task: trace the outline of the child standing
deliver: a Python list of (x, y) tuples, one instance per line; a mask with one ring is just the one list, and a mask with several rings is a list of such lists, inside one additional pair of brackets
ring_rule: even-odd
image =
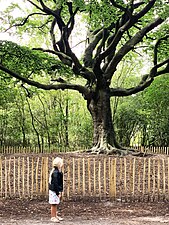
[(57, 214), (57, 206), (60, 202), (61, 195), (63, 191), (63, 174), (61, 171), (63, 164), (63, 159), (59, 158), (61, 157), (56, 157), (53, 161), (52, 166), (53, 168), (50, 173), (49, 180), (49, 203), (51, 206), (51, 221), (55, 222), (59, 222), (64, 219), (60, 217)]

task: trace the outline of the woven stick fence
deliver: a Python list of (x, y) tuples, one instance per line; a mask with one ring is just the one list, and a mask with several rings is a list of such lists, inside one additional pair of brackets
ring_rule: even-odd
[[(73, 200), (82, 199), (110, 199), (116, 201), (128, 202), (129, 201), (164, 201), (168, 200), (169, 192), (169, 158), (160, 159), (152, 158), (126, 158), (96, 157), (94, 158), (69, 158), (68, 160), (64, 159), (64, 166), (63, 170), (64, 176), (64, 188), (63, 199), (75, 199)], [(52, 158), (46, 157), (0, 157), (0, 197), (15, 197), (26, 198), (24, 197), (35, 198), (38, 196), (48, 196), (48, 178), (51, 167)]]

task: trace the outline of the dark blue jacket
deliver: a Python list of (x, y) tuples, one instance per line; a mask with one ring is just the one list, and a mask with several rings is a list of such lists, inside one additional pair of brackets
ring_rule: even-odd
[(58, 194), (63, 191), (63, 173), (58, 170), (58, 168), (55, 168), (55, 169), (52, 174), (51, 184), (49, 184), (49, 190), (56, 192), (56, 195), (60, 195)]

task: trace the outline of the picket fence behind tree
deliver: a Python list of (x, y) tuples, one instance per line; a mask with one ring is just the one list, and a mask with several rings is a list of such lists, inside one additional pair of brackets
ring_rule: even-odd
[[(63, 152), (67, 152), (79, 150), (79, 149), (84, 150), (85, 148), (84, 146), (72, 148), (60, 147), (62, 148), (51, 147), (51, 149), (45, 148), (42, 150), (41, 150), (37, 147), (31, 147), (13, 146), (1, 146), (0, 149), (0, 154), (28, 154), (37, 153), (35, 154), (42, 153), (48, 153)], [(151, 146), (147, 147), (141, 146), (131, 146), (128, 148), (133, 148), (139, 151), (144, 152), (160, 154), (165, 154), (169, 155), (169, 147), (157, 147)]]

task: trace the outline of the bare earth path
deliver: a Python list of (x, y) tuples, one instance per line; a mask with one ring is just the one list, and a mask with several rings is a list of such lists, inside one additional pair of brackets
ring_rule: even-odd
[[(59, 224), (68, 225), (99, 225), (140, 225), (144, 224), (148, 225), (152, 225), (169, 224), (169, 216), (168, 219), (160, 217), (151, 218), (153, 217), (146, 218), (144, 217), (138, 217), (140, 218), (135, 218), (127, 219), (129, 218), (118, 219), (118, 220), (113, 218), (111, 219), (107, 218), (103, 219), (99, 219), (85, 220), (77, 218), (71, 219), (66, 218), (66, 221), (59, 222), (61, 223)], [(41, 225), (39, 224), (46, 225), (52, 225), (55, 223), (52, 223), (47, 219), (38, 220), (34, 219), (28, 219), (24, 220), (24, 219), (19, 220), (11, 219), (6, 220), (2, 219), (2, 220), (0, 223), (0, 225), (19, 225), (17, 224), (26, 225)]]
[[(64, 217), (64, 221), (60, 222), (60, 224), (67, 225), (94, 225), (98, 224), (105, 225), (140, 225), (144, 224), (149, 225), (156, 225), (169, 224), (169, 203), (115, 203), (107, 201), (100, 202), (62, 202), (59, 208), (60, 214)], [(50, 208), (47, 200), (20, 200), (16, 199), (14, 200), (10, 200), (0, 199), (0, 225), (40, 225), (50, 225), (55, 224), (50, 222)]]

